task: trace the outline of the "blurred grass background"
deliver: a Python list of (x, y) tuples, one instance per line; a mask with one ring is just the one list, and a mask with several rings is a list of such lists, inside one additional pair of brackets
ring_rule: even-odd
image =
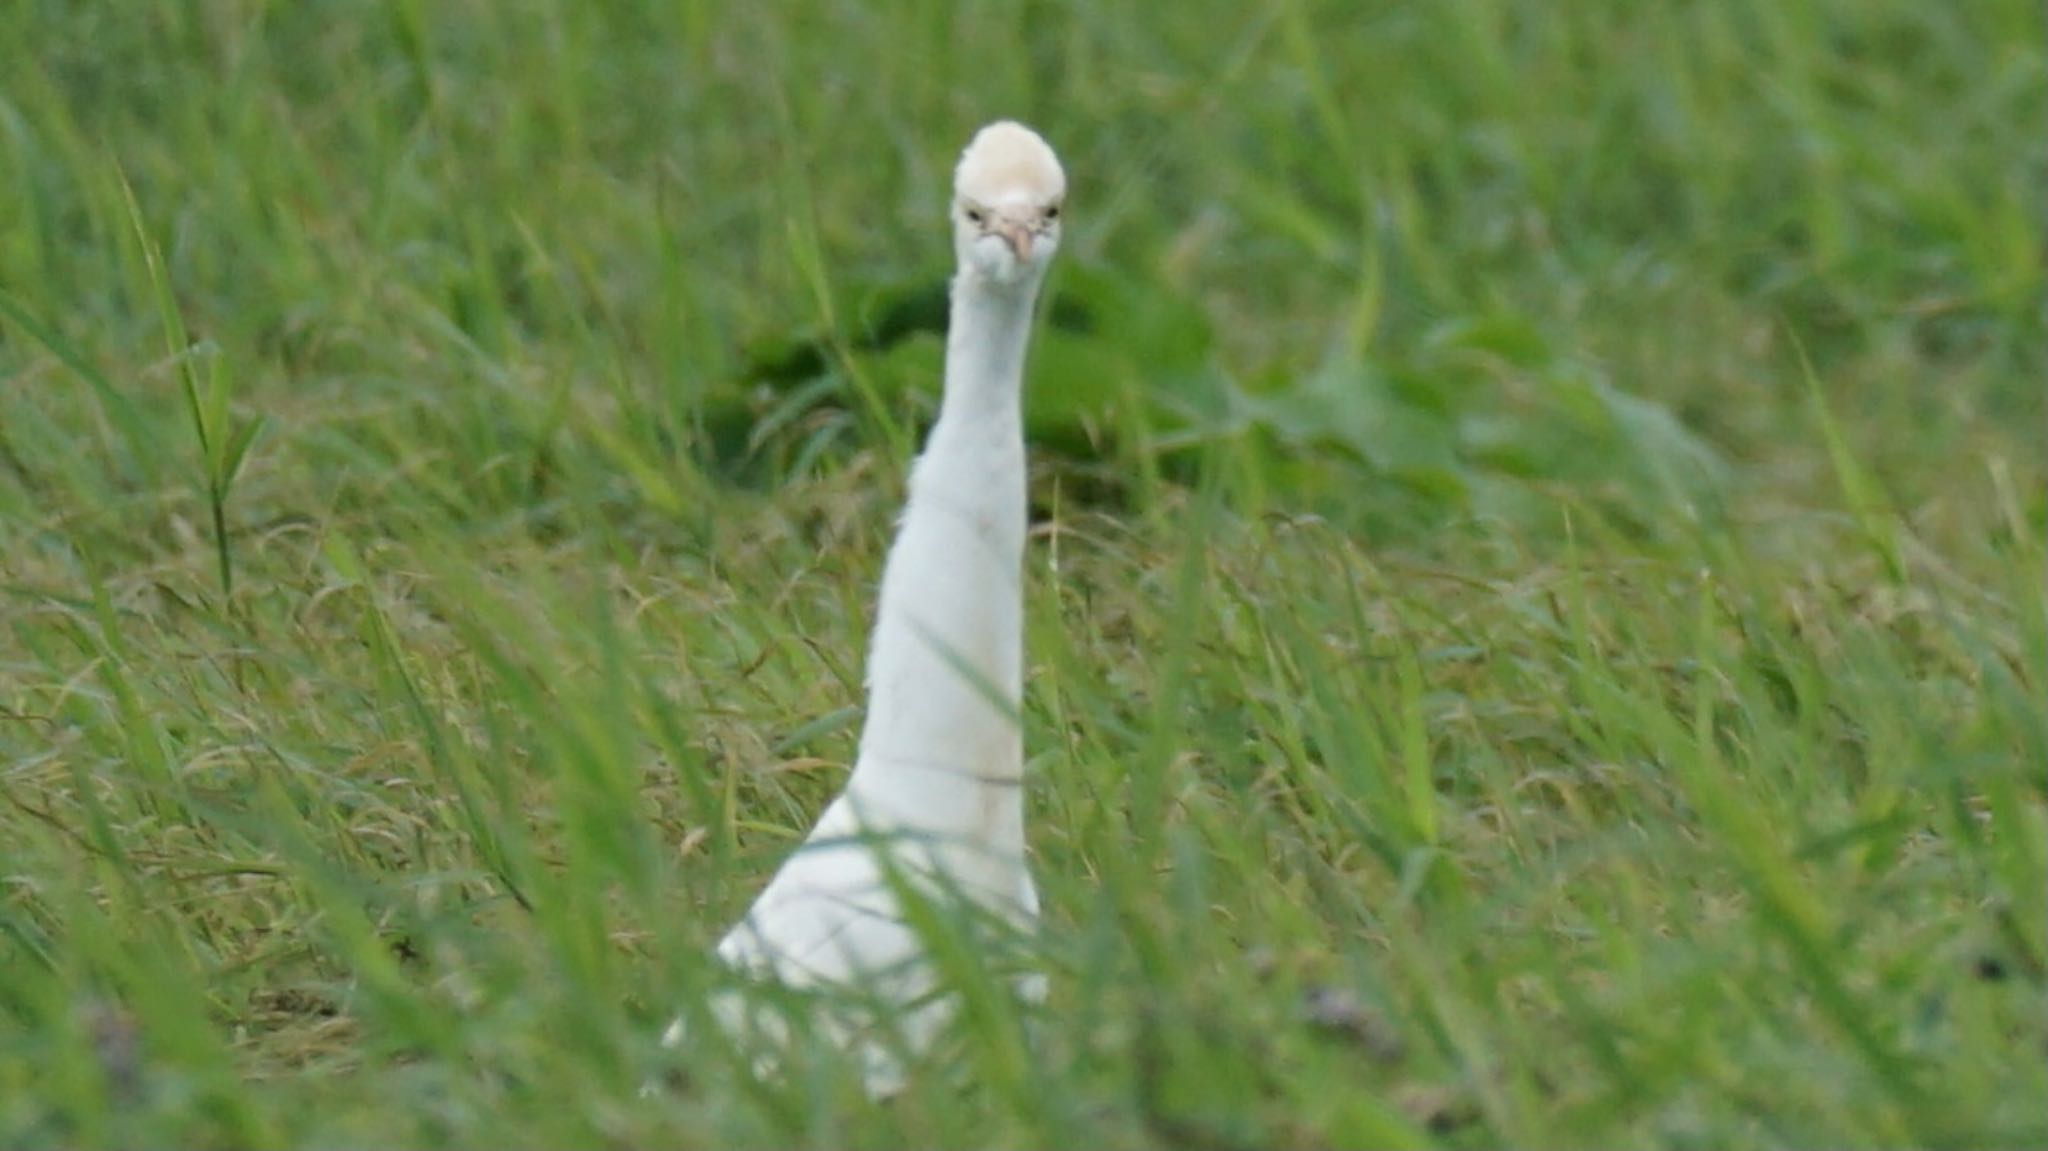
[[(0, 1138), (11, 1145), (2041, 1146), (2048, 1073), (2048, 622), (2044, 622), (2043, 220), (2048, 74), (2040, 5), (1893, 0), (1158, 4), (240, 0), (119, 6), (7, 0), (0, 24)], [(974, 126), (1024, 117), (1062, 151), (1074, 208), (1029, 381), (1035, 464), (1026, 735), (1052, 1002), (1028, 1019), (974, 1015), (893, 1105), (872, 1106), (828, 1050), (759, 1086), (711, 1039), (669, 1058), (652, 1041), (670, 1012), (719, 980), (705, 953), (837, 784), (854, 745), (864, 629), (905, 466), (937, 398), (950, 164)]]

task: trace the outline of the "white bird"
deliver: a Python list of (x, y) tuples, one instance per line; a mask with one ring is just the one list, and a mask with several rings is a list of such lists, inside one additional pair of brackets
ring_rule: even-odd
[[(990, 913), (1020, 928), (1035, 923), (1039, 905), (1024, 853), (1021, 706), (1023, 663), (1021, 576), (1026, 527), (1026, 465), (1021, 406), (1024, 363), (1037, 293), (1060, 240), (1066, 177), (1056, 156), (1038, 133), (1004, 120), (978, 131), (958, 164), (951, 212), (956, 258), (940, 414), (910, 475), (907, 505), (884, 569), (867, 671), (869, 697), (856, 763), (844, 789), (716, 951), (733, 969), (790, 987), (859, 990), (891, 1015), (884, 1022), (912, 1052), (927, 1044), (951, 1012), (897, 893), (907, 881), (939, 906)], [(900, 1086), (902, 1069), (889, 1044), (857, 1036), (865, 1027), (840, 1016), (822, 1021), (830, 1034), (860, 1052), (870, 1094), (889, 1095)], [(756, 1010), (739, 993), (727, 992), (712, 1004), (713, 1015), (730, 1035), (771, 1045), (788, 1038), (780, 1017)], [(1017, 989), (1028, 998), (1043, 996), (1043, 976), (1026, 976)], [(680, 1018), (663, 1037), (671, 1047), (684, 1037)]]

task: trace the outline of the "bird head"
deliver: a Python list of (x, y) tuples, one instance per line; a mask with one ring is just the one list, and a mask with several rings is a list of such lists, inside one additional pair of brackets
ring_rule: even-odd
[(1059, 242), (1066, 179), (1058, 159), (1046, 142), (1031, 129), (1012, 121), (999, 121), (982, 128), (965, 149), (956, 171), (953, 216), (957, 252), (962, 273), (1000, 284), (1034, 284), (1049, 264)]

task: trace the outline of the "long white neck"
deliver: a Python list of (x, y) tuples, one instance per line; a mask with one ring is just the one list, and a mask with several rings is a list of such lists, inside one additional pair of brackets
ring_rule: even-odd
[[(1026, 522), (1026, 470), (1021, 411), (1023, 369), (1037, 284), (995, 285), (964, 271), (953, 284), (941, 413), (911, 474), (907, 505), (883, 575), (868, 671), (869, 700), (858, 760), (847, 793), (887, 811), (884, 818), (910, 820), (943, 832), (1007, 839), (1022, 832), (1016, 794), (1021, 783), (1022, 562)], [(991, 788), (1011, 795), (991, 801)]]

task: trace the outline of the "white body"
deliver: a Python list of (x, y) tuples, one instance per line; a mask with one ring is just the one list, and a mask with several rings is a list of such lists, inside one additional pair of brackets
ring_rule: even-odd
[[(869, 705), (856, 763), (846, 787), (717, 950), (733, 968), (792, 986), (865, 990), (894, 1016), (880, 1021), (825, 1020), (842, 1041), (870, 1022), (886, 1023), (912, 1051), (923, 1046), (950, 1012), (896, 896), (896, 885), (913, 882), (939, 906), (985, 912), (1024, 927), (1037, 917), (1037, 897), (1025, 860), (1020, 709), (1023, 671), (1021, 576), (1027, 512), (1021, 401), (1024, 362), (1037, 288), (1057, 243), (1064, 179), (1049, 148), (1026, 128), (998, 123), (978, 135), (961, 162), (954, 213), (959, 270), (954, 281), (941, 411), (911, 476), (907, 505), (884, 571), (868, 667)], [(729, 995), (712, 1006), (727, 1030), (780, 1040), (781, 1023), (751, 1012), (741, 996)], [(902, 1070), (879, 1043), (863, 1045), (870, 1091), (894, 1091)], [(1026, 979), (1023, 993), (1042, 994), (1042, 979)], [(680, 1022), (666, 1040), (680, 1040)]]

